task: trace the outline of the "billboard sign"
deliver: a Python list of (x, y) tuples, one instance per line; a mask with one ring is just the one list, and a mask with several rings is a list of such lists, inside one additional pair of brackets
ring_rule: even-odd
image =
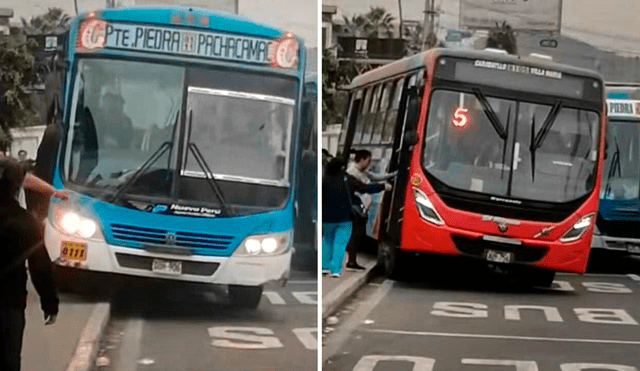
[(473, 29), (490, 29), (496, 27), (496, 23), (500, 24), (505, 21), (514, 30), (560, 32), (561, 20), (562, 0), (460, 0), (460, 27), (465, 27)]

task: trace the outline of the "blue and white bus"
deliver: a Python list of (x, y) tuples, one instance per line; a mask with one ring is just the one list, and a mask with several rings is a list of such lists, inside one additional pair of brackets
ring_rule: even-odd
[(287, 32), (234, 15), (195, 8), (179, 7), (133, 7), (97, 11), (75, 17), (71, 24), (67, 48), (62, 127), (63, 133), (52, 178), (54, 186), (72, 191), (70, 202), (51, 202), (44, 240), (50, 255), (64, 275), (80, 270), (183, 281), (228, 285), (230, 302), (239, 306), (257, 307), (264, 283), (287, 281), (290, 272), (296, 192), (297, 164), (301, 149), (300, 112), (304, 79), (305, 56), (302, 41)]
[(626, 254), (640, 254), (640, 116), (640, 84), (624, 83), (610, 83), (606, 85), (608, 119), (606, 133), (607, 150), (604, 165), (601, 185), (599, 209), (591, 248)]

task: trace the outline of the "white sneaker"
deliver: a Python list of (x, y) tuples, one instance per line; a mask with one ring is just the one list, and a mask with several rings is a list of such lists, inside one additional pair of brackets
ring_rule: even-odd
[(341, 274), (337, 273), (333, 273), (332, 272), (331, 277), (338, 278), (342, 277), (341, 276)]
[(324, 275), (326, 275), (330, 273), (330, 270), (323, 270), (322, 273)]

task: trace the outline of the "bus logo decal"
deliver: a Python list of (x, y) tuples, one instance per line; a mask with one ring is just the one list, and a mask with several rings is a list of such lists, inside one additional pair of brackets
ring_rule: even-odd
[(421, 177), (418, 175), (416, 174), (412, 176), (411, 181), (412, 185), (417, 186), (419, 186), (421, 182)]
[(503, 233), (507, 231), (509, 225), (519, 225), (520, 221), (512, 219), (510, 219), (488, 215), (483, 215), (482, 217), (482, 221), (491, 221), (495, 222), (497, 226), (499, 231)]
[(165, 236), (165, 243), (168, 245), (175, 245), (176, 239), (176, 235), (172, 233), (167, 233)]

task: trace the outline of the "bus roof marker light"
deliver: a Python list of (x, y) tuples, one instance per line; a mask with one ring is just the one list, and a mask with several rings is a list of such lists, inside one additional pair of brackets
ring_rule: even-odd
[(77, 45), (78, 49), (93, 49), (102, 48), (106, 40), (106, 22), (101, 20), (91, 18), (84, 21), (78, 34), (78, 40)]
[(298, 51), (299, 47), (298, 43), (291, 33), (287, 32), (283, 39), (273, 42), (271, 63), (273, 67), (278, 67), (292, 69), (296, 68), (298, 65)]

